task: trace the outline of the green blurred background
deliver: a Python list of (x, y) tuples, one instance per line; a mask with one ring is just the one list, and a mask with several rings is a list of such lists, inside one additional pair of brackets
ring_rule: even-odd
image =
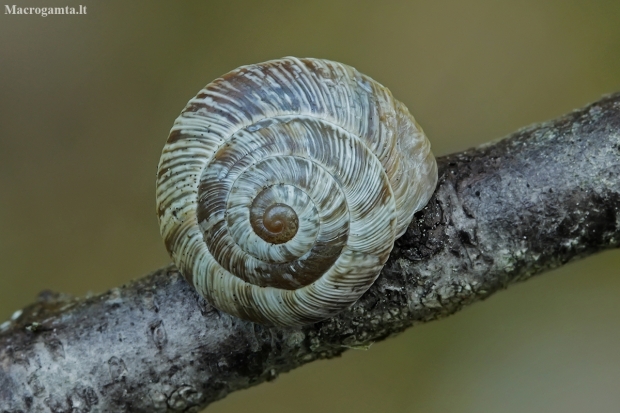
[[(87, 16), (13, 16), (0, 14), (0, 322), (46, 288), (80, 295), (104, 291), (168, 263), (154, 214), (154, 180), (159, 154), (175, 117), (194, 94), (209, 81), (237, 66), (289, 55), (327, 58), (350, 64), (389, 87), (410, 109), (430, 137), (437, 156), (493, 140), (528, 124), (552, 118), (620, 89), (620, 1), (492, 1), (320, 1), (306, 2), (264, 1), (85, 1)], [(620, 410), (620, 253), (612, 250), (515, 286), (448, 319), (413, 328), (398, 337), (373, 345), (369, 351), (349, 351), (340, 359), (313, 363), (258, 387), (232, 395), (207, 409), (211, 412), (367, 412), (607, 412)], [(81, 4), (33, 0), (21, 6)]]

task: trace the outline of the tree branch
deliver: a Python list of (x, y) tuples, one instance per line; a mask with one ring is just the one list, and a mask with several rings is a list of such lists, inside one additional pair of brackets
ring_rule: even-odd
[(96, 296), (76, 298), (44, 291), (36, 302), (0, 326), (0, 403), (4, 412), (146, 412), (197, 411), (228, 393), (274, 379), (277, 375), (317, 359), (336, 357), (348, 348), (365, 346), (393, 335), (417, 323), (444, 317), (517, 281), (602, 250), (618, 246), (620, 238), (618, 208), (620, 197), (620, 94), (615, 94), (556, 120), (523, 129), (503, 140), (438, 159), (440, 178), (436, 192), (426, 208), (417, 213), (406, 234), (398, 241), (377, 283), (353, 306), (334, 318), (302, 328), (269, 328), (234, 318), (213, 308), (198, 296), (171, 265), (124, 286)]

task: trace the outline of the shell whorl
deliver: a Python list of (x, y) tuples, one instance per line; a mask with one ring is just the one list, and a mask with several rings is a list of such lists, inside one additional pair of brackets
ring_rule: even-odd
[(348, 66), (327, 60), (286, 58), (238, 68), (209, 84), (192, 99), (175, 122), (162, 154), (157, 174), (157, 209), (162, 236), (175, 264), (197, 291), (217, 308), (233, 315), (265, 324), (289, 326), (307, 324), (328, 318), (355, 302), (374, 282), (388, 257), (395, 239), (403, 234), (414, 213), (426, 204), (436, 186), (437, 172), (429, 142), (404, 105), (393, 98), (388, 89)]

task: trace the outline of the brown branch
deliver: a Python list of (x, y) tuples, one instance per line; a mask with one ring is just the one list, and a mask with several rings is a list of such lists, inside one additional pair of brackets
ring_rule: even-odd
[(268, 328), (222, 314), (196, 295), (172, 265), (129, 284), (100, 295), (80, 299), (47, 292), (13, 320), (0, 325), (0, 412), (147, 412), (196, 411), (235, 390), (253, 386), (313, 360), (333, 357), (352, 347), (364, 346), (395, 334), (416, 323), (444, 317), (516, 281), (619, 244), (620, 166), (620, 94), (613, 95), (554, 121), (526, 128), (501, 141), (439, 159), (440, 183), (428, 206), (416, 215), (406, 234), (398, 241), (378, 281), (356, 304), (335, 318), (301, 328)]

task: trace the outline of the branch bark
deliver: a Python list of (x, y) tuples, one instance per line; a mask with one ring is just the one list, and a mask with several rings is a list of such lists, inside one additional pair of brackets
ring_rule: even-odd
[(276, 378), (280, 374), (312, 361), (337, 356), (349, 348), (368, 345), (398, 333), (415, 324), (441, 318), (514, 283), (581, 257), (620, 245), (620, 92), (551, 122), (527, 127), (500, 141), (438, 159), (440, 178), (437, 190), (425, 209), (416, 214), (405, 235), (398, 241), (378, 281), (355, 305), (332, 319), (300, 328), (269, 328), (222, 314), (199, 297), (172, 265), (109, 292), (81, 299), (49, 292), (42, 293), (36, 303), (15, 314), (12, 320), (0, 325), (0, 412), (195, 412), (232, 392)]

